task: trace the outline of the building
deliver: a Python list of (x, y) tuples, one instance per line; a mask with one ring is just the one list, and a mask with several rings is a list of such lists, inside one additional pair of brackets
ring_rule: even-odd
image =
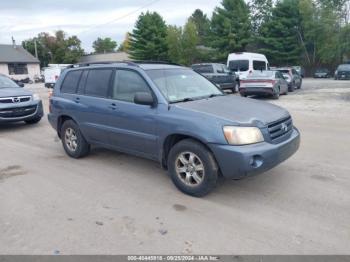
[(15, 44), (9, 45), (0, 44), (0, 73), (8, 76), (13, 79), (20, 80), (24, 79), (28, 77), (33, 80), (35, 75), (40, 75), (40, 61), (32, 55), (21, 46)]
[(130, 58), (128, 54), (124, 52), (113, 52), (111, 53), (107, 53), (95, 54), (85, 55), (80, 58), (79, 63), (85, 63), (102, 62), (119, 61), (130, 60)]

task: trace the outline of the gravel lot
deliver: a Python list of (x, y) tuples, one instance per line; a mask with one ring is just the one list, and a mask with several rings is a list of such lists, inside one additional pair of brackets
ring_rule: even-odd
[[(202, 199), (192, 198), (177, 191), (164, 171), (154, 162), (106, 150), (94, 150), (89, 157), (79, 160), (73, 160), (66, 156), (54, 131), (49, 125), (46, 117), (38, 125), (30, 126), (19, 124), (0, 126), (0, 254), (7, 254), (231, 254), (350, 254), (350, 81), (319, 80), (305, 79), (302, 90), (283, 96), (277, 102), (266, 98), (267, 102), (275, 103), (288, 109), (293, 116), (295, 124), (301, 131), (302, 139), (300, 150), (293, 157), (272, 170), (258, 176), (238, 181), (221, 181), (213, 193)], [(27, 87), (41, 94), (47, 110), (47, 91), (41, 83)]]

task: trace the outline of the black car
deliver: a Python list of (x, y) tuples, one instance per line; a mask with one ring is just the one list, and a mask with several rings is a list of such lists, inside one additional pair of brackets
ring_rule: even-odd
[(329, 70), (325, 68), (318, 68), (320, 69), (316, 69), (314, 74), (314, 78), (329, 78), (331, 75)]
[(350, 80), (350, 64), (340, 64), (335, 72), (335, 77), (334, 75), (335, 80)]
[(18, 122), (23, 121), (29, 124), (33, 124), (39, 122), (43, 115), (43, 109), (42, 102), (39, 96), (29, 91), (22, 88), (9, 78), (3, 75), (0, 75), (0, 123), (14, 122)]
[(230, 71), (225, 64), (213, 63), (203, 63), (199, 64), (195, 64), (191, 66), (193, 70), (199, 73), (218, 86), (220, 89), (225, 90), (230, 90), (234, 92), (238, 91), (239, 83), (238, 76), (237, 78), (236, 74)]

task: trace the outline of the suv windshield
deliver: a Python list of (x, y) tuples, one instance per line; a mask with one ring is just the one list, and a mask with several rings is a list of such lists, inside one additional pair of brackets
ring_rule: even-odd
[(249, 67), (249, 60), (233, 60), (229, 62), (229, 68), (230, 70), (235, 72), (240, 71), (248, 71)]
[(350, 71), (350, 64), (342, 64), (344, 65), (339, 65), (338, 68), (338, 70)]
[(161, 70), (148, 70), (147, 73), (157, 86), (161, 92), (166, 98), (170, 103), (178, 102), (183, 101), (188, 101), (206, 98), (213, 96), (223, 95), (223, 93), (213, 84), (205, 78), (199, 74), (191, 70), (187, 69), (163, 69)]
[(1, 76), (0, 74), (0, 88), (18, 88), (18, 85), (10, 79), (4, 76)]

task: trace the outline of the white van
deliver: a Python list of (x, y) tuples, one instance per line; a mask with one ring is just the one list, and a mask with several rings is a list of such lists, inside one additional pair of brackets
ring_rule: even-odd
[(238, 75), (240, 79), (245, 78), (254, 71), (257, 71), (268, 70), (269, 66), (268, 60), (267, 59), (265, 55), (257, 53), (239, 52), (235, 53), (233, 53), (229, 54), (227, 62), (227, 67)]
[(44, 69), (44, 75), (45, 83), (45, 87), (49, 88), (53, 88), (60, 75), (62, 71), (63, 70), (69, 66), (71, 65), (69, 64), (49, 64), (49, 66), (45, 68)]

